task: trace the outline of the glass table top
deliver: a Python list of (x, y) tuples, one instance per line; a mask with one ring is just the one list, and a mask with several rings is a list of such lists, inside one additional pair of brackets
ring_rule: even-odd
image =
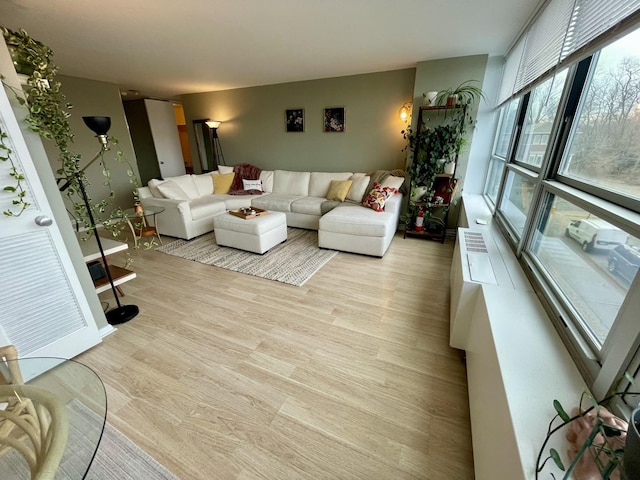
[(130, 208), (123, 210), (123, 213), (126, 218), (138, 218), (144, 216), (156, 215), (163, 212), (166, 208), (162, 207), (149, 206), (143, 209), (142, 214), (137, 212), (135, 208)]
[[(5, 412), (22, 415), (28, 414), (30, 404), (37, 417), (35, 424), (40, 424), (42, 431), (48, 430), (63, 451), (54, 462), (55, 479), (83, 479), (88, 472), (102, 437), (107, 411), (107, 400), (104, 385), (96, 373), (87, 366), (73, 360), (37, 357), (14, 360), (0, 360), (0, 411), (0, 455), (0, 478), (31, 478), (27, 461), (14, 447), (16, 441), (33, 451), (33, 444), (20, 428), (10, 423)], [(47, 410), (43, 415), (41, 406), (45, 406)]]

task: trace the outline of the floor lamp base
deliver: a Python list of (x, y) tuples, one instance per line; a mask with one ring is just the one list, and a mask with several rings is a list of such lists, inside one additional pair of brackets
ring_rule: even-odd
[(121, 324), (127, 322), (137, 316), (139, 312), (139, 308), (135, 305), (122, 305), (111, 310), (105, 313), (108, 323), (112, 325)]

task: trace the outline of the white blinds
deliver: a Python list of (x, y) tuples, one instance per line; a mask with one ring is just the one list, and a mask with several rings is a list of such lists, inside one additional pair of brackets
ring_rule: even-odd
[(572, 17), (574, 0), (551, 0), (529, 29), (520, 67), (514, 89), (517, 91), (532, 82), (553, 67), (559, 63), (568, 27)]
[[(507, 56), (500, 93), (500, 103), (526, 87), (575, 52), (597, 39), (623, 21), (640, 11), (640, 0), (550, 0), (541, 12), (531, 24), (513, 49)], [(514, 65), (518, 65), (515, 82), (512, 69)], [(525, 48), (518, 48), (523, 42)]]
[(516, 81), (520, 67), (520, 63), (526, 40), (526, 35), (523, 35), (511, 51), (510, 55), (506, 57), (499, 94), (498, 104), (501, 104), (513, 94), (515, 90)]

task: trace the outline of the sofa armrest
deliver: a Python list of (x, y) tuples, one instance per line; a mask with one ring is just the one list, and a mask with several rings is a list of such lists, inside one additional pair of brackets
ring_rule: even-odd
[(402, 205), (403, 196), (400, 192), (388, 198), (386, 202), (384, 207), (384, 211), (387, 212), (392, 213), (398, 216), (400, 212)]

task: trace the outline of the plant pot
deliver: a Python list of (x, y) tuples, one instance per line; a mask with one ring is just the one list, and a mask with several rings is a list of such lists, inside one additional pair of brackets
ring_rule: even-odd
[(640, 478), (640, 435), (639, 431), (640, 425), (640, 406), (632, 412), (628, 425), (628, 429), (626, 439), (623, 465), (625, 474), (627, 479), (633, 479)]
[(438, 93), (437, 91), (431, 91), (423, 94), (423, 106), (433, 106), (436, 104), (436, 100)]
[(454, 162), (446, 162), (444, 166), (444, 170), (443, 170), (445, 174), (453, 174), (455, 170), (456, 166), (456, 163)]
[(449, 95), (447, 98), (446, 102), (447, 107), (453, 107), (457, 105), (458, 101), (458, 95), (456, 94), (452, 95)]
[(427, 192), (428, 191), (428, 187), (424, 186), (419, 186), (417, 187), (413, 187), (411, 190), (410, 200), (414, 202), (419, 202), (424, 196)]

